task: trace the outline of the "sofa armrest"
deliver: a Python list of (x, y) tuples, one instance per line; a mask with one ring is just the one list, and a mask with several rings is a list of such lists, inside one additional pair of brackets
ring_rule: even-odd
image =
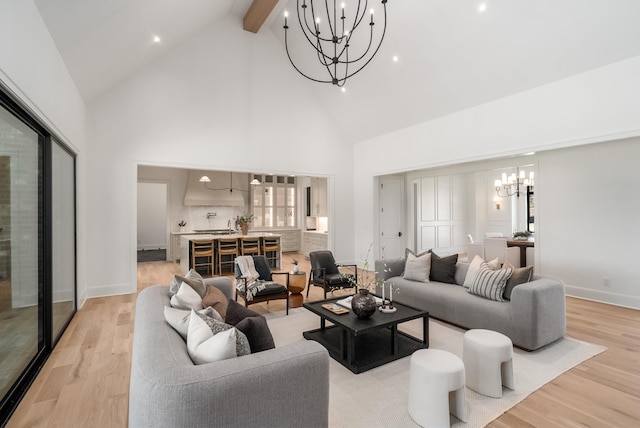
[(376, 280), (380, 281), (380, 280), (384, 281), (392, 277), (401, 276), (403, 275), (405, 264), (405, 258), (394, 258), (392, 259), (382, 259), (376, 260), (374, 265), (375, 271)]
[(513, 290), (511, 296), (511, 317), (518, 331), (522, 331), (525, 336), (522, 347), (533, 350), (564, 336), (566, 332), (566, 307), (565, 286), (561, 280), (554, 278), (542, 278), (516, 286)]

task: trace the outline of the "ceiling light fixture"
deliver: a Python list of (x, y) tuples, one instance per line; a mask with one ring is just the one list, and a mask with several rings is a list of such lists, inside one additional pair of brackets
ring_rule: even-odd
[[(519, 198), (521, 195), (525, 196), (526, 189), (522, 190), (520, 188), (521, 186), (526, 187), (534, 187), (534, 172), (530, 170), (529, 178), (526, 178), (526, 173), (518, 167), (516, 169), (516, 173), (513, 173), (508, 177), (506, 173), (502, 173), (502, 179), (495, 180), (495, 184), (496, 192), (499, 197), (509, 197), (514, 195)], [(501, 190), (504, 190), (505, 194), (500, 194)]]
[(154, 37), (153, 35), (153, 42), (155, 43), (159, 43), (161, 42), (161, 38), (159, 36), (155, 35)]
[[(297, 0), (297, 17), (302, 31), (322, 67), (324, 67), (330, 78), (316, 78), (306, 74), (298, 68), (291, 57), (288, 40), (288, 11), (284, 16), (285, 46), (288, 57), (294, 68), (303, 76), (313, 81), (321, 83), (329, 83), (342, 87), (348, 78), (353, 76), (363, 69), (371, 61), (378, 51), (384, 38), (386, 30), (386, 6), (387, 0), (381, 0), (383, 11), (383, 28), (378, 40), (374, 45), (374, 10), (370, 9), (370, 22), (364, 20), (367, 10), (368, 1), (350, 0), (350, 7), (346, 6), (344, 1), (338, 8), (336, 0), (331, 9), (329, 0), (324, 0), (324, 5), (314, 6), (314, 0)], [(349, 50), (352, 39), (361, 24), (368, 24), (370, 31), (369, 40), (361, 39), (364, 52), (358, 51), (355, 55), (351, 55)], [(353, 10), (353, 17), (349, 14)], [(316, 5), (321, 2), (316, 0)]]
[[(200, 178), (199, 182), (203, 183), (204, 187), (210, 190), (218, 191), (221, 190), (229, 190), (230, 193), (236, 190), (243, 192), (248, 192), (248, 190), (233, 187), (233, 174), (234, 173), (230, 172), (230, 184), (228, 187), (218, 188), (213, 188), (208, 186), (207, 184), (212, 182), (209, 177), (205, 175)], [(255, 178), (249, 183), (252, 185), (258, 185), (261, 183)]]

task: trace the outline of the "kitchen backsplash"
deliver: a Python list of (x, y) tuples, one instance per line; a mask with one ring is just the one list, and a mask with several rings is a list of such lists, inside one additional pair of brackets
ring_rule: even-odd
[(179, 231), (178, 224), (182, 221), (186, 222), (185, 230), (190, 231), (197, 229), (227, 229), (231, 219), (231, 227), (234, 228), (235, 222), (235, 218), (244, 214), (249, 210), (245, 207), (202, 206), (184, 206), (172, 215), (172, 231)]

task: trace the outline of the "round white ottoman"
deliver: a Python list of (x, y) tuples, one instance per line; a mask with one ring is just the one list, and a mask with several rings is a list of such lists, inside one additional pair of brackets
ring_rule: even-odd
[(445, 351), (434, 349), (424, 349), (413, 352), (410, 362), (410, 382), (408, 406), (408, 410), (411, 417), (416, 423), (423, 427), (450, 427), (450, 413), (466, 423), (467, 417), (466, 397), (465, 388), (465, 370), (462, 360), (455, 355)]
[(466, 370), (466, 386), (483, 395), (495, 398), (502, 398), (502, 385), (514, 391), (513, 358), (513, 346), (511, 340), (503, 334), (494, 331), (481, 329), (473, 329), (465, 332), (463, 342), (463, 360)]

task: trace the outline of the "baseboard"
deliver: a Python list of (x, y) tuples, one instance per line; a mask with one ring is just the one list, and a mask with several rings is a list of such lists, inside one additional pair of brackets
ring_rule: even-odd
[(568, 285), (566, 285), (566, 294), (569, 296), (617, 306), (635, 309), (640, 309), (640, 298), (633, 296), (619, 294), (598, 290), (589, 289)]
[(130, 283), (124, 283), (122, 284), (116, 284), (108, 285), (97, 287), (93, 287), (87, 288), (87, 298), (93, 298), (111, 296), (119, 295), (137, 293), (137, 285), (132, 287)]

